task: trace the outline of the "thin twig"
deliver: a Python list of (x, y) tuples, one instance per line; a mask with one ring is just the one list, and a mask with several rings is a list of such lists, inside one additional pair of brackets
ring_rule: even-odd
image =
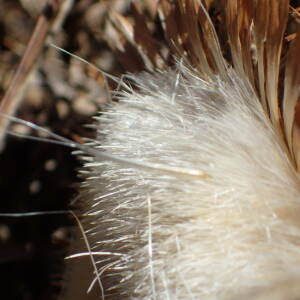
[[(26, 85), (27, 80), (40, 53), (43, 48), (46, 39), (62, 6), (65, 0), (49, 0), (46, 4), (38, 20), (29, 42), (24, 54), (18, 67), (0, 104), (0, 111), (6, 115), (13, 115), (20, 105), (22, 98), (22, 93)], [(4, 146), (5, 134), (9, 123), (8, 119), (0, 115), (0, 151)]]

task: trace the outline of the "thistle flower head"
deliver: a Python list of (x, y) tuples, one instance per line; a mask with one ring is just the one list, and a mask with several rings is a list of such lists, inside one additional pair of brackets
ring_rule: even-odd
[[(298, 105), (300, 74), (298, 54), (300, 50), (300, 35), (293, 29), (296, 19), (287, 0), (278, 1), (272, 0), (255, 1), (239, 0), (217, 1), (183, 0), (173, 1), (161, 0), (152, 12), (164, 33), (164, 40), (156, 41), (137, 5), (133, 4), (135, 25), (130, 23), (124, 18), (114, 13), (114, 25), (124, 50), (128, 44), (136, 47), (135, 54), (148, 71), (135, 75), (127, 75), (121, 85), (123, 89), (115, 93), (118, 102), (111, 103), (96, 124), (98, 135), (92, 146), (123, 158), (139, 162), (140, 167), (89, 159), (83, 171), (88, 175), (81, 193), (91, 208), (87, 211), (92, 221), (89, 233), (95, 249), (112, 254), (98, 259), (99, 272), (102, 276), (106, 299), (230, 299), (245, 294), (259, 292), (266, 300), (276, 283), (299, 276), (300, 249), (299, 244), (300, 226), (298, 214), (300, 206)], [(277, 299), (289, 299), (289, 293)]]

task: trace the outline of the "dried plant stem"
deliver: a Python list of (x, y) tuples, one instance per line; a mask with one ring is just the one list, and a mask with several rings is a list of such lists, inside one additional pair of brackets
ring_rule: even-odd
[[(0, 104), (0, 111), (6, 115), (13, 115), (20, 105), (24, 88), (31, 72), (45, 43), (45, 41), (55, 22), (54, 21), (57, 17), (61, 9), (62, 5), (66, 0), (49, 0), (46, 4), (38, 20), (30, 40), (16, 72), (13, 77), (9, 85), (9, 87)], [(5, 134), (9, 122), (8, 118), (0, 117), (0, 149), (3, 149)]]

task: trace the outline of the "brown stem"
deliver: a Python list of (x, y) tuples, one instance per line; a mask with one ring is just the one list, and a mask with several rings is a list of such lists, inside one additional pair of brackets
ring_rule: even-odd
[[(64, 0), (49, 0), (46, 4), (38, 20), (24, 54), (18, 67), (0, 104), (0, 113), (6, 115), (13, 115), (20, 105), (22, 98), (22, 92), (26, 84), (26, 82), (40, 53), (43, 48), (46, 39), (61, 7)], [(4, 115), (0, 116), (0, 151), (4, 146), (5, 135), (9, 122), (9, 121)]]

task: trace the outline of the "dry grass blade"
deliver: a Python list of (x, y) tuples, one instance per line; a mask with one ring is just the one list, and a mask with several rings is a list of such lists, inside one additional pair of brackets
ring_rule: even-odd
[(243, 69), (242, 62), (243, 64), (240, 48), (241, 50), (241, 44), (239, 39), (238, 28), (238, 13), (237, 15), (238, 8), (238, 4), (237, 0), (233, 0), (231, 1), (227, 1), (226, 14), (226, 22), (228, 34), (229, 41), (231, 49), (233, 64), (238, 73), (242, 74), (243, 73)]
[(289, 0), (283, 0), (279, 1), (275, 0), (276, 1), (270, 1), (269, 9), (267, 13), (270, 15), (267, 36), (268, 43), (266, 43), (266, 73), (267, 77), (266, 94), (269, 107), (270, 111), (270, 117), (275, 128), (278, 134), (282, 136), (280, 109), (278, 93), (278, 86), (280, 67), (280, 62), (282, 45), (283, 37), (286, 27), (288, 16), (289, 4)]
[(265, 76), (265, 72), (266, 64), (264, 59), (265, 55), (265, 43), (267, 32), (269, 14), (267, 13), (269, 9), (269, 1), (264, 0), (258, 2), (256, 8), (254, 16), (254, 35), (257, 54), (258, 82), (259, 93), (261, 101), (266, 112), (270, 111), (269, 110), (266, 97), (265, 83), (266, 79)]
[[(46, 3), (42, 14), (38, 20), (34, 31), (20, 63), (7, 91), (2, 100), (0, 106), (0, 111), (6, 115), (13, 115), (20, 104), (23, 90), (26, 84), (26, 80), (31, 72), (36, 61), (43, 47), (48, 34), (59, 12), (64, 0), (51, 0)], [(5, 134), (8, 123), (8, 119), (1, 117), (0, 120), (0, 148), (3, 147)]]
[(254, 3), (250, 1), (240, 1), (234, 0), (232, 1), (227, 1), (226, 17), (226, 21), (228, 32), (228, 36), (231, 49), (233, 64), (237, 72), (242, 76), (246, 76), (249, 80), (254, 88), (255, 87), (255, 83), (253, 70), (253, 66), (251, 52), (251, 45), (252, 41), (250, 28), (253, 16)]
[(181, 13), (180, 26), (178, 31), (183, 29), (180, 33), (181, 39), (183, 42), (184, 47), (187, 54), (188, 58), (197, 68), (201, 73), (202, 77), (209, 80), (213, 73), (213, 71), (208, 61), (207, 55), (205, 55), (205, 51), (203, 41), (203, 39), (201, 39), (201, 35), (198, 28), (198, 23), (199, 7), (197, 6), (195, 1), (179, 1), (179, 5)]
[(219, 74), (222, 79), (228, 79), (228, 74), (225, 60), (224, 59), (217, 34), (214, 26), (205, 7), (203, 5), (202, 1), (198, 0), (187, 0), (186, 3), (192, 3), (198, 7), (198, 18), (200, 27), (205, 34), (203, 34), (204, 39), (203, 43), (205, 44), (205, 48), (207, 55), (208, 60), (211, 65), (213, 65), (214, 71)]
[(278, 91), (278, 86), (280, 71), (280, 64), (283, 36), (285, 31), (288, 18), (289, 1), (287, 0), (280, 1), (268, 0), (257, 1), (254, 13), (253, 23), (254, 39), (257, 55), (257, 73), (258, 89), (261, 101), (265, 110), (270, 117), (276, 131), (279, 136), (282, 136), (281, 116), (280, 109)]
[(284, 127), (285, 134), (290, 151), (294, 157), (297, 163), (297, 166), (299, 166), (299, 144), (298, 140), (300, 140), (299, 132), (300, 120), (298, 112), (297, 114), (298, 109), (296, 107), (296, 115), (295, 112), (295, 108), (299, 98), (300, 72), (299, 60), (300, 44), (300, 27), (296, 38), (292, 42), (291, 48), (288, 53), (288, 57), (286, 65), (284, 87), (283, 113)]
[(202, 2), (197, 0), (191, 0), (179, 1), (171, 4), (166, 0), (160, 2), (159, 11), (162, 19), (166, 37), (170, 44), (170, 47), (177, 56), (186, 59), (187, 63), (192, 65), (198, 70), (201, 77), (206, 80), (210, 80), (213, 74), (219, 73), (221, 77), (226, 78), (227, 74), (225, 61), (223, 57), (218, 38), (214, 27)]

